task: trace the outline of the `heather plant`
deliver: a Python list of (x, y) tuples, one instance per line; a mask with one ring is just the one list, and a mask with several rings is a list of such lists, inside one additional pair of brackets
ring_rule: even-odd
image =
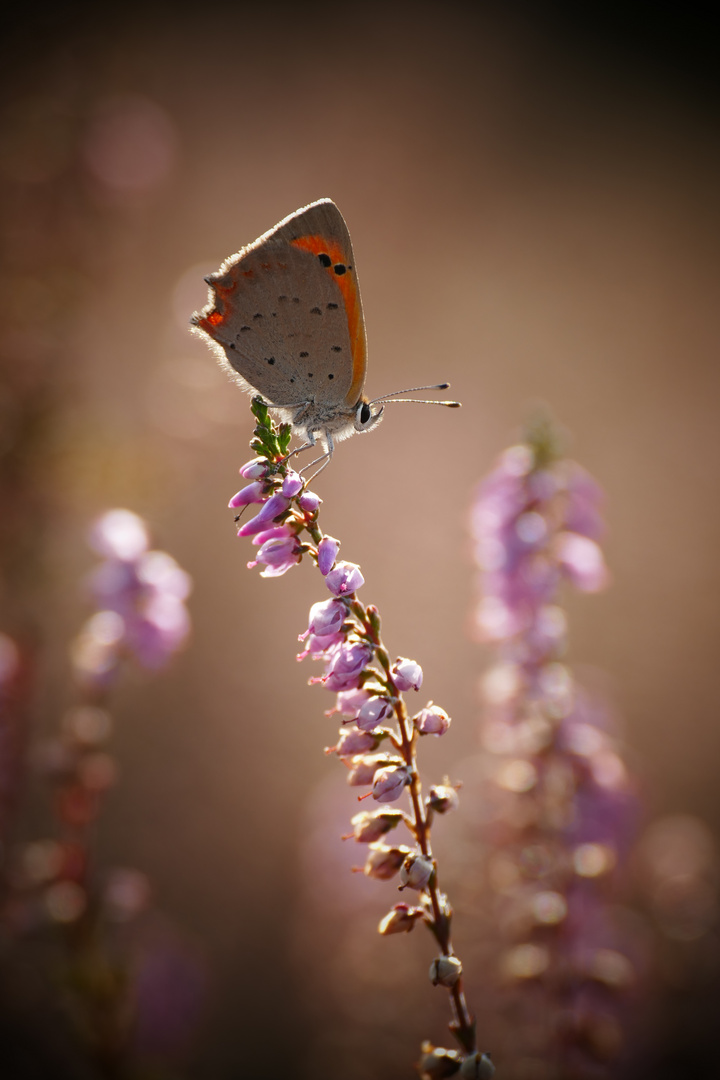
[[(202, 978), (182, 956), (175, 962), (176, 984), (162, 985), (163, 973), (151, 954), (157, 949), (168, 951), (168, 934), (156, 943), (149, 937), (142, 958), (130, 944), (129, 925), (149, 907), (150, 885), (144, 874), (129, 868), (108, 869), (100, 865), (96, 852), (99, 822), (106, 795), (116, 780), (117, 766), (109, 747), (113, 726), (111, 695), (128, 664), (155, 671), (164, 666), (185, 642), (190, 626), (185, 600), (190, 590), (190, 578), (167, 552), (149, 550), (149, 535), (144, 520), (128, 510), (116, 509), (102, 515), (90, 531), (89, 544), (103, 558), (86, 583), (96, 609), (87, 619), (70, 647), (76, 701), (63, 715), (58, 734), (39, 744), (34, 759), (49, 788), (53, 822), (49, 835), (25, 845), (12, 861), (5, 918), (20, 942), (44, 940), (63, 1005), (82, 1053), (98, 1076), (118, 1078), (141, 1075), (139, 1063), (148, 1047), (170, 1051), (173, 1037), (168, 1031), (149, 1031), (158, 1015), (157, 997), (164, 997), (159, 1026), (168, 1027), (167, 1017), (172, 1014), (175, 1044), (184, 1042), (197, 1013)], [(154, 1075), (167, 1075), (156, 1063)]]
[(496, 1072), (489, 1056), (477, 1049), (475, 1024), (464, 995), (461, 961), (455, 953), (451, 939), (452, 907), (441, 887), (438, 865), (432, 851), (431, 832), (434, 817), (456, 808), (459, 794), (448, 782), (433, 784), (424, 793), (417, 763), (418, 744), (425, 736), (442, 736), (450, 727), (450, 716), (431, 701), (413, 713), (403, 696), (418, 694), (423, 683), (423, 670), (415, 659), (391, 656), (382, 638), (379, 610), (356, 596), (365, 583), (359, 565), (338, 558), (341, 542), (321, 531), (319, 498), (289, 464), (290, 425), (275, 426), (262, 399), (255, 397), (251, 408), (257, 422), (251, 446), (257, 456), (239, 469), (247, 484), (230, 501), (230, 508), (256, 507), (256, 513), (238, 528), (238, 537), (250, 538), (258, 550), (248, 567), (261, 566), (263, 577), (280, 577), (305, 558), (314, 564), (322, 576), (327, 598), (312, 605), (306, 630), (298, 636), (304, 645), (298, 659), (311, 658), (323, 664), (323, 672), (309, 681), (336, 695), (332, 713), (343, 717), (333, 752), (346, 765), (349, 786), (367, 789), (358, 800), (372, 799), (376, 809), (362, 809), (352, 816), (350, 838), (367, 849), (363, 873), (384, 881), (399, 881), (398, 889), (414, 897), (392, 905), (379, 924), (380, 935), (408, 933), (420, 922), (432, 933), (438, 951), (428, 970), (431, 983), (448, 991), (452, 1017), (449, 1025), (460, 1049), (448, 1049), (424, 1043), (419, 1067), (422, 1075), (431, 1078), (453, 1076), (488, 1078)]
[(480, 489), (471, 515), (481, 596), (476, 615), (479, 637), (492, 645), (496, 657), (483, 679), (485, 706), (483, 744), (489, 755), (488, 878), (494, 897), (494, 920), (500, 944), (499, 983), (510, 1019), (505, 1051), (508, 1077), (531, 1075), (556, 1080), (582, 1080), (610, 1075), (624, 1055), (623, 1013), (636, 976), (614, 908), (636, 816), (634, 789), (607, 706), (584, 687), (566, 661), (568, 627), (562, 598), (566, 587), (593, 594), (607, 586), (609, 576), (599, 541), (603, 533), (601, 490), (587, 472), (562, 454), (557, 433), (546, 419), (533, 423), (524, 442), (505, 451)]

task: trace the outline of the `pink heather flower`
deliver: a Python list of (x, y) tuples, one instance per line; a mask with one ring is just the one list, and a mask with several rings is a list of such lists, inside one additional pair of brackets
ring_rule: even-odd
[(382, 880), (389, 880), (397, 874), (406, 856), (411, 850), (403, 846), (393, 847), (377, 842), (370, 846), (363, 872), (367, 876)]
[(334, 750), (339, 757), (362, 754), (376, 749), (379, 740), (370, 733), (354, 728), (343, 728), (340, 732), (340, 737)]
[(278, 525), (274, 525), (255, 534), (252, 538), (252, 543), (259, 546), (270, 540), (289, 538), (295, 538), (298, 534), (286, 523)]
[[(382, 919), (378, 927), (378, 931), (381, 935), (385, 936), (397, 933), (408, 933), (413, 929), (417, 921), (425, 916), (424, 908), (418, 907), (411, 907), (405, 903), (399, 903)], [(452, 1074), (448, 1072), (440, 1075), (448, 1076)], [(460, 1057), (456, 1054), (456, 1058)]]
[(298, 638), (303, 641), (309, 634), (319, 638), (337, 635), (341, 630), (347, 614), (347, 610), (344, 604), (339, 600), (334, 599), (313, 604), (310, 610), (308, 630)]
[(372, 658), (373, 652), (371, 647), (360, 642), (352, 642), (339, 645), (331, 658), (327, 672), (321, 679), (326, 688), (336, 691), (356, 688), (359, 684), (363, 671)]
[(402, 821), (404, 816), (401, 810), (377, 810), (375, 811), (361, 811), (351, 819), (354, 839), (359, 842), (373, 843), (393, 829)]
[(256, 503), (263, 503), (267, 496), (264, 483), (261, 481), (256, 481), (244, 487), (233, 496), (228, 503), (228, 507), (234, 509)]
[(418, 714), (412, 719), (417, 731), (421, 735), (426, 735), (430, 734), (438, 736), (443, 735), (449, 728), (451, 721), (447, 713), (441, 708), (429, 702), (427, 706)]
[(405, 764), (401, 766), (387, 766), (378, 770), (373, 781), (372, 795), (375, 800), (383, 803), (396, 801), (410, 781), (410, 770)]
[(377, 726), (393, 718), (394, 714), (393, 706), (387, 698), (379, 697), (373, 697), (363, 704), (357, 716), (357, 724), (360, 729), (367, 732), (374, 730)]
[(329, 536), (324, 536), (321, 540), (318, 546), (318, 567), (323, 576), (327, 575), (334, 565), (340, 546), (340, 542)]
[(265, 502), (257, 515), (245, 523), (238, 531), (237, 536), (253, 536), (270, 525), (273, 520), (286, 511), (290, 505), (290, 500), (279, 494), (275, 493)]
[(397, 658), (391, 670), (391, 675), (399, 691), (419, 690), (423, 680), (423, 673), (419, 664), (413, 660), (405, 658)]
[(319, 506), (322, 501), (318, 495), (308, 490), (304, 490), (298, 497), (298, 504), (305, 513), (314, 513), (318, 510)]
[[(312, 635), (299, 635), (299, 640), (305, 640), (305, 649), (295, 657), (300, 661), (303, 660), (307, 655), (311, 655), (314, 659), (324, 657), (328, 659), (333, 651), (334, 647), (344, 641), (346, 636), (341, 632), (336, 634), (319, 637)], [(312, 682), (322, 682), (324, 678), (320, 677), (309, 680)]]
[(93, 527), (90, 539), (92, 546), (111, 555), (91, 574), (90, 587), (101, 609), (87, 621), (73, 646), (73, 659), (79, 677), (92, 682), (106, 682), (116, 669), (122, 650), (131, 652), (143, 666), (154, 668), (161, 666), (184, 642), (191, 628), (185, 602), (191, 588), (191, 579), (168, 553), (147, 550), (147, 531), (142, 519), (126, 510), (106, 512)]
[(292, 470), (288, 470), (284, 478), (280, 489), (282, 494), (289, 498), (293, 498), (302, 490), (303, 484), (302, 477), (296, 472)]
[(352, 594), (364, 584), (364, 579), (357, 564), (340, 561), (326, 576), (325, 580), (328, 588), (335, 596), (343, 596)]
[(266, 458), (260, 457), (256, 457), (241, 467), (239, 471), (243, 478), (251, 480), (256, 480), (267, 475), (268, 465)]
[(260, 548), (255, 559), (247, 564), (248, 568), (252, 568), (260, 563), (265, 565), (266, 569), (260, 575), (266, 577), (281, 576), (300, 561), (301, 555), (297, 537), (294, 536), (267, 540)]
[(421, 892), (427, 886), (435, 870), (433, 861), (420, 853), (412, 853), (405, 857), (400, 874), (401, 888), (409, 887)]
[(366, 786), (372, 784), (375, 777), (379, 770), (385, 767), (403, 765), (402, 759), (390, 754), (379, 753), (372, 755), (363, 755), (352, 759), (352, 766), (348, 776), (348, 785), (353, 786)]
[(337, 694), (335, 709), (329, 712), (338, 712), (342, 715), (355, 718), (363, 704), (369, 699), (371, 695), (368, 691), (361, 689), (351, 689), (346, 691), (342, 691)]
[(434, 986), (441, 985), (451, 989), (457, 982), (461, 976), (462, 972), (462, 967), (461, 963), (457, 957), (444, 955), (437, 958), (432, 962), (429, 973), (430, 980)]
[(437, 813), (445, 813), (458, 808), (459, 804), (459, 797), (457, 791), (453, 786), (446, 785), (435, 785), (430, 788), (426, 801), (427, 807)]
[(92, 549), (101, 555), (123, 561), (133, 561), (148, 549), (149, 541), (148, 532), (144, 521), (136, 514), (126, 509), (115, 509), (107, 512), (98, 519), (91, 528), (88, 541)]
[(556, 550), (559, 563), (562, 569), (577, 588), (585, 592), (596, 592), (602, 590), (608, 583), (609, 575), (601, 549), (595, 541), (579, 534), (570, 532), (561, 532), (556, 539)]

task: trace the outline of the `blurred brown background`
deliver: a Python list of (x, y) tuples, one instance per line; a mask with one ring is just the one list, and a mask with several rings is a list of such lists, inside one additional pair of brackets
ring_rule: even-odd
[[(101, 858), (147, 871), (159, 902), (206, 952), (214, 987), (202, 1038), (189, 1069), (191, 1076), (408, 1076), (420, 1037), (443, 1039), (444, 1006), (421, 984), (424, 1012), (393, 1031), (390, 1008), (339, 1007), (332, 1036), (318, 1034), (310, 1000), (331, 949), (320, 936), (308, 949), (307, 910), (315, 902), (367, 923), (351, 948), (361, 953), (390, 896), (372, 882), (330, 876), (322, 902), (303, 881), (318, 802), (335, 806), (329, 845), (354, 810), (354, 798), (322, 751), (337, 729), (322, 713), (331, 702), (294, 658), (308, 608), (323, 592), (309, 565), (273, 582), (244, 569), (251, 547), (235, 538), (226, 500), (236, 489), (251, 429), (246, 399), (218, 372), (204, 345), (187, 333), (188, 316), (206, 301), (202, 275), (297, 207), (326, 194), (337, 201), (353, 232), (370, 345), (369, 394), (447, 378), (464, 407), (461, 413), (391, 405), (376, 433), (344, 443), (316, 486), (325, 501), (323, 524), (367, 577), (365, 599), (379, 605), (389, 648), (424, 664), (427, 693), (455, 718), (450, 736), (426, 752), (425, 775), (462, 777), (462, 759), (477, 750), (479, 648), (468, 639), (473, 577), (465, 521), (475, 485), (539, 399), (572, 433), (572, 455), (593, 472), (608, 493), (610, 592), (571, 604), (573, 658), (607, 672), (651, 811), (694, 813), (718, 830), (718, 480), (718, 98), (715, 5), (588, 5), (450, 4), (165, 5), (17, 7), (5, 31), (0, 126), (3, 248), (3, 442), (13, 480), (5, 529), (7, 633), (24, 628), (38, 637), (42, 679), (35, 703), (35, 730), (53, 731), (68, 690), (63, 648), (85, 613), (78, 580), (92, 563), (82, 540), (90, 517), (109, 506), (124, 505), (148, 517), (157, 545), (170, 551), (194, 577), (192, 645), (167, 675), (128, 681), (117, 700), (116, 754), (123, 774), (101, 823)], [(390, 965), (408, 965), (408, 980), (423, 981), (431, 950), (420, 936), (381, 943)], [(709, 1027), (690, 1036), (700, 1076)], [(375, 1038), (403, 1065), (378, 1066)], [(689, 1053), (679, 1033), (666, 1054)], [(30, 809), (26, 828), (36, 827), (43, 811)]]

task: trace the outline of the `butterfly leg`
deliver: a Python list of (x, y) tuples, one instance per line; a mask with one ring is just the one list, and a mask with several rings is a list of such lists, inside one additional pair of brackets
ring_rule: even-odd
[(334, 445), (331, 434), (327, 430), (324, 434), (327, 447), (326, 452), (318, 458), (306, 465), (300, 472), (304, 472), (320, 462), (323, 462), (319, 469), (310, 477), (306, 480), (306, 484), (310, 484), (329, 463), (333, 455), (334, 449)]

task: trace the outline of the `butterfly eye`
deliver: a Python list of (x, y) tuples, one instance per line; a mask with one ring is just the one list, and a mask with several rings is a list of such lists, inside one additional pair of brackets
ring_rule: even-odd
[(363, 401), (357, 406), (354, 423), (355, 429), (358, 432), (370, 430), (381, 418), (383, 411), (383, 407), (373, 412), (371, 403)]

